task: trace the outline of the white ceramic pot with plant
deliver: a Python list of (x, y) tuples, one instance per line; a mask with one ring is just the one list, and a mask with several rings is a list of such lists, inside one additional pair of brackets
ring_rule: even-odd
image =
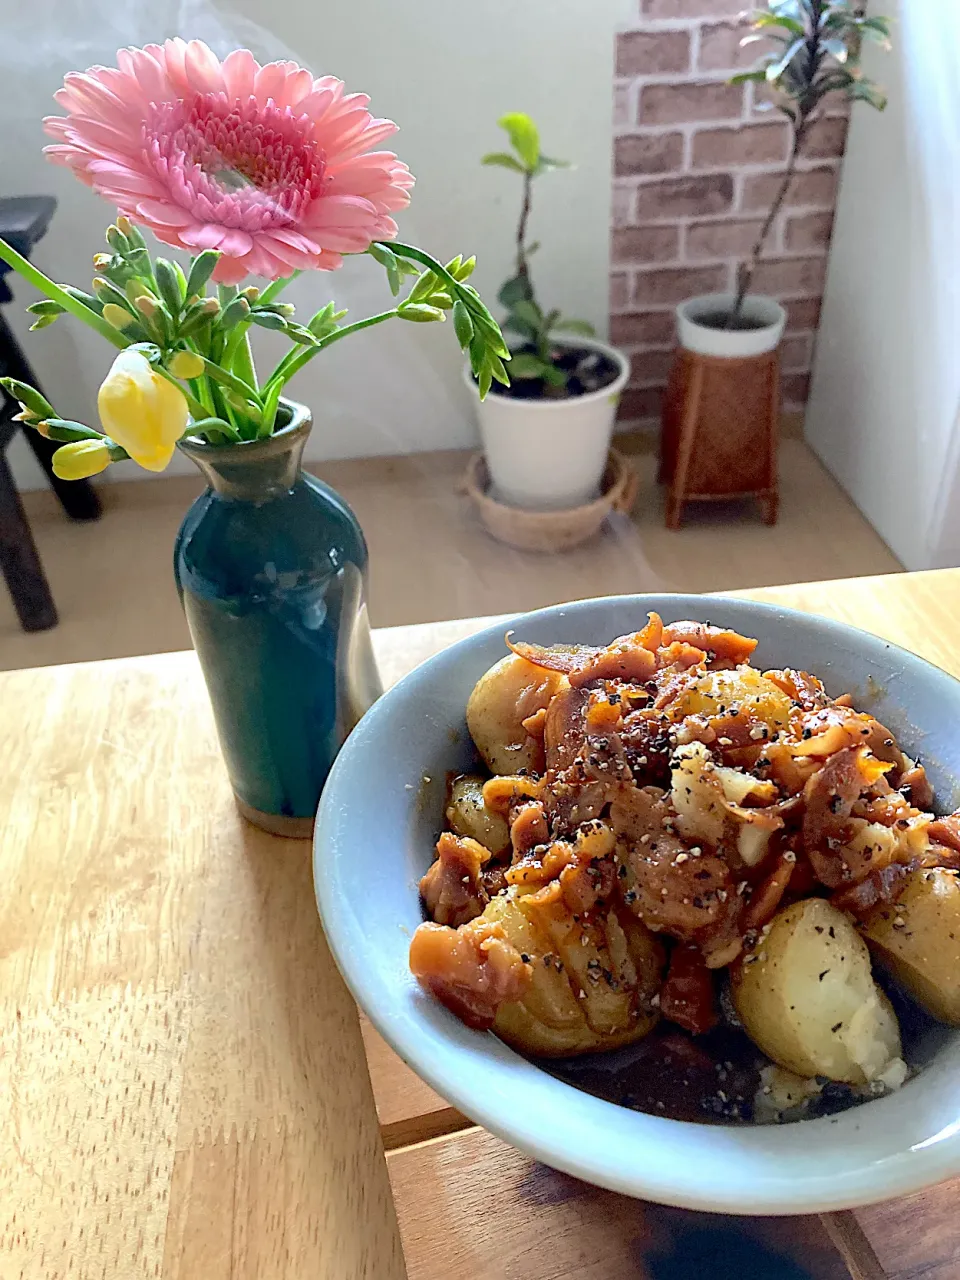
[[(528, 116), (512, 112), (499, 120), (509, 137), (514, 151), (487, 154), (482, 163), (507, 168), (523, 176), (522, 202), (516, 237), (516, 273), (500, 290), (499, 299), (508, 312), (503, 328), (515, 335), (509, 364), (510, 386), (494, 381), (484, 402), (476, 396), (478, 422), (495, 500), (529, 510), (569, 510), (596, 498), (607, 462), (618, 400), (630, 374), (629, 362), (623, 354), (597, 339), (588, 322), (562, 317), (558, 310), (543, 312), (535, 296), (527, 259), (539, 246), (526, 243), (534, 177), (567, 164), (541, 154), (538, 129)], [(476, 395), (479, 388), (469, 368), (464, 376)]]
[(860, 55), (863, 39), (872, 39), (889, 48), (889, 20), (879, 16), (868, 17), (847, 0), (768, 0), (768, 12), (759, 12), (743, 45), (762, 40), (773, 45), (755, 68), (732, 77), (731, 84), (754, 82), (764, 86), (772, 97), (759, 108), (780, 111), (790, 122), (792, 136), (790, 153), (784, 175), (750, 253), (738, 269), (736, 293), (690, 299), (677, 309), (679, 345), (700, 354), (734, 359), (762, 355), (778, 347), (786, 319), (782, 308), (770, 297), (749, 294), (752, 282), (813, 126), (821, 116), (825, 99), (839, 93), (852, 102), (863, 101), (882, 111), (887, 99), (878, 86), (861, 74)]

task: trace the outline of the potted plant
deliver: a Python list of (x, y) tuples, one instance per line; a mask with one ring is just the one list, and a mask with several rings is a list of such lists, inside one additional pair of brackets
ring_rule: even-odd
[[(492, 394), (478, 405), (478, 422), (494, 497), (507, 505), (534, 510), (561, 510), (579, 507), (596, 497), (606, 464), (618, 397), (629, 376), (629, 362), (621, 353), (595, 338), (592, 326), (585, 321), (563, 317), (558, 310), (544, 311), (537, 299), (528, 261), (539, 246), (527, 240), (534, 180), (551, 170), (567, 167), (567, 163), (542, 154), (537, 125), (524, 113), (509, 113), (497, 121), (509, 137), (512, 151), (486, 154), (481, 163), (501, 167), (521, 175), (521, 205), (516, 234), (515, 274), (502, 287), (498, 296), (507, 314), (502, 327), (513, 335), (510, 383), (491, 386)], [(482, 392), (472, 371), (467, 371), (468, 383)]]
[[(493, 380), (508, 381), (502, 359), (510, 359), (499, 328), (470, 283), (474, 259), (440, 262), (418, 248), (398, 243), (392, 213), (407, 206), (413, 176), (392, 152), (373, 149), (397, 127), (368, 113), (364, 94), (345, 95), (343, 83), (284, 62), (261, 66), (247, 50), (236, 50), (221, 62), (203, 42), (177, 40), (118, 53), (118, 66), (68, 75), (56, 98), (68, 114), (45, 121), (55, 143), (47, 152), (119, 209), (89, 292), (52, 281), (0, 238), (0, 257), (46, 296), (31, 306), (39, 329), (67, 313), (100, 333), (116, 356), (99, 390), (97, 427), (66, 419), (36, 388), (7, 377), (0, 384), (20, 404), (20, 419), (63, 446), (54, 454), (53, 471), (67, 480), (88, 477), (125, 457), (159, 473), (179, 448), (196, 463), (210, 486), (185, 516), (174, 551), (176, 580), (211, 699), (228, 773), (242, 814), (279, 835), (309, 835), (322, 784), (339, 745), (379, 691), (365, 604), (366, 545), (357, 520), (340, 496), (301, 469), (300, 461), (312, 421), (309, 409), (284, 399), (287, 384), (305, 364), (352, 334), (395, 318), (416, 323), (442, 321), (448, 309), (483, 396)], [(337, 269), (346, 254), (369, 254), (385, 269), (395, 305), (348, 323), (332, 302), (301, 324), (281, 291), (301, 271)], [(250, 339), (258, 328), (283, 333), (291, 346), (269, 374), (257, 371)], [(194, 257), (185, 265), (152, 254), (139, 227)]]
[[(743, 45), (762, 40), (773, 44), (755, 68), (732, 77), (732, 83), (756, 82), (771, 91), (771, 101), (759, 105), (782, 113), (790, 123), (791, 143), (785, 172), (748, 257), (738, 268), (736, 291), (693, 298), (681, 303), (676, 311), (680, 350), (671, 375), (664, 407), (662, 479), (675, 480), (675, 492), (668, 506), (668, 526), (678, 524), (680, 503), (685, 491), (701, 496), (725, 496), (734, 492), (756, 492), (765, 498), (768, 523), (776, 519), (775, 423), (780, 411), (776, 357), (787, 315), (775, 299), (750, 292), (751, 284), (809, 136), (826, 100), (838, 94), (883, 110), (887, 102), (880, 88), (861, 73), (860, 56), (862, 41), (869, 37), (889, 48), (889, 21), (883, 17), (865, 17), (863, 4), (842, 0), (768, 0), (767, 10), (758, 11)], [(707, 441), (696, 435), (701, 458), (692, 456), (692, 436), (707, 422), (732, 445), (722, 467), (712, 466)], [(685, 429), (691, 442), (686, 450), (680, 448), (680, 437)], [(678, 465), (687, 474), (677, 477)]]

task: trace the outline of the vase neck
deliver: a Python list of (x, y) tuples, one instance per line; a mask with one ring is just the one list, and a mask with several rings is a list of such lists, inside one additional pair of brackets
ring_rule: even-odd
[(209, 486), (219, 495), (233, 500), (261, 502), (288, 492), (294, 487), (301, 472), (302, 456), (312, 424), (311, 415), (302, 405), (287, 405), (291, 418), (289, 424), (265, 439), (222, 446), (214, 446), (188, 439), (181, 440), (178, 447), (198, 466)]

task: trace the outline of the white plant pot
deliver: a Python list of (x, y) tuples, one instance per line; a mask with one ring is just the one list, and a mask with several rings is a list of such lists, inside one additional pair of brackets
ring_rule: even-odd
[(731, 311), (736, 296), (730, 292), (696, 297), (681, 303), (676, 310), (678, 336), (681, 346), (690, 351), (707, 356), (734, 358), (757, 356), (773, 350), (778, 346), (783, 334), (787, 318), (785, 310), (772, 298), (762, 295), (748, 295), (744, 301), (741, 314), (746, 319), (757, 322), (758, 328), (746, 330), (726, 330), (701, 323), (702, 318)]
[(567, 399), (516, 399), (491, 392), (482, 403), (468, 365), (463, 375), (475, 398), (477, 418), (494, 497), (498, 502), (528, 510), (569, 510), (596, 499), (608, 455), (618, 399), (630, 375), (630, 363), (622, 353), (602, 342), (579, 337), (556, 341), (556, 345), (596, 350), (607, 356), (620, 369), (615, 380), (602, 389)]

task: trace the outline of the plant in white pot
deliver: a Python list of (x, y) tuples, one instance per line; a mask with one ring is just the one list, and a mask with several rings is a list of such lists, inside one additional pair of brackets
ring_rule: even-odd
[[(539, 245), (527, 241), (534, 179), (551, 170), (568, 167), (568, 163), (541, 154), (538, 128), (526, 114), (510, 112), (497, 121), (508, 135), (513, 150), (485, 155), (482, 164), (506, 168), (522, 176), (522, 197), (516, 235), (516, 271), (500, 290), (499, 299), (508, 314), (502, 327), (513, 335), (509, 386), (494, 382), (485, 401), (477, 400), (478, 420), (494, 498), (508, 505), (538, 511), (570, 510), (596, 499), (607, 462), (617, 401), (629, 375), (629, 364), (624, 355), (594, 337), (594, 329), (586, 321), (562, 317), (559, 310), (544, 311), (537, 299), (528, 261)], [(476, 388), (474, 376), (466, 370), (467, 381)]]
[[(679, 497), (668, 505), (668, 524), (678, 524), (680, 499), (685, 494), (707, 497), (753, 492), (766, 498), (769, 523), (776, 517), (775, 422), (779, 414), (778, 367), (771, 355), (780, 345), (787, 314), (774, 298), (751, 293), (752, 282), (815, 122), (822, 116), (825, 102), (837, 95), (884, 110), (886, 95), (860, 71), (860, 51), (865, 37), (889, 47), (889, 20), (864, 15), (865, 3), (848, 0), (768, 0), (766, 9), (756, 11), (745, 45), (763, 40), (771, 45), (755, 68), (732, 77), (732, 83), (754, 82), (768, 88), (771, 98), (758, 107), (781, 112), (790, 123), (790, 151), (783, 177), (748, 257), (738, 268), (735, 292), (708, 295), (686, 300), (676, 309), (680, 352), (673, 368), (664, 407), (662, 479), (672, 480)], [(701, 455), (711, 449), (719, 432), (736, 445), (729, 450), (732, 463), (720, 469), (694, 454), (692, 436)], [(679, 443), (684, 432), (690, 440), (686, 449)]]

